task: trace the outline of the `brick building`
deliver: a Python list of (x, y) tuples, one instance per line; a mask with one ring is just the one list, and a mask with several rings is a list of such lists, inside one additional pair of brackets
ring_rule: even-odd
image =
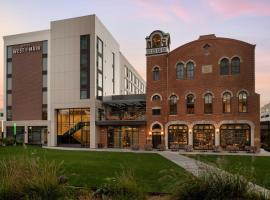
[(170, 51), (170, 35), (158, 30), (151, 33), (146, 39), (147, 78), (146, 101), (146, 108), (147, 124), (146, 133), (147, 142), (152, 143), (154, 148), (163, 143), (167, 148), (171, 148), (173, 144), (182, 147), (186, 145), (191, 145), (196, 149), (211, 149), (215, 146), (220, 146), (224, 148), (231, 146), (236, 146), (243, 150), (245, 146), (260, 146), (260, 96), (255, 91), (255, 45), (233, 39), (217, 37), (214, 35), (208, 35), (200, 36), (197, 40), (190, 42)]

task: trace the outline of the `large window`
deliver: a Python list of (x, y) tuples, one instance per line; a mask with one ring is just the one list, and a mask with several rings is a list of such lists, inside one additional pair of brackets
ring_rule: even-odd
[(47, 74), (48, 64), (47, 60), (48, 56), (48, 41), (43, 41), (42, 52), (43, 52), (42, 57), (42, 90), (42, 120), (47, 120), (47, 110), (48, 98), (47, 94), (48, 80)]
[(232, 146), (236, 146), (243, 150), (245, 146), (250, 146), (251, 134), (251, 130), (249, 125), (247, 124), (223, 124), (220, 128), (220, 143), (223, 148), (225, 148), (230, 145)]
[(176, 79), (184, 79), (185, 77), (185, 68), (183, 63), (178, 63), (176, 67)]
[(11, 121), (12, 119), (12, 53), (12, 46), (8, 46), (6, 50), (7, 51), (7, 55), (5, 60), (6, 62), (6, 92), (6, 98), (7, 106), (6, 104), (7, 121)]
[(173, 145), (179, 145), (179, 147), (185, 147), (183, 146), (188, 145), (188, 127), (185, 125), (170, 125), (168, 128), (168, 144), (170, 149), (172, 146)]
[(236, 57), (234, 57), (231, 62), (231, 74), (239, 74), (240, 72), (240, 58)]
[(225, 58), (223, 58), (220, 62), (220, 75), (229, 75), (229, 59)]
[(229, 92), (225, 92), (223, 95), (223, 112), (226, 113), (230, 113), (231, 111), (231, 94)]
[(169, 111), (170, 115), (176, 115), (177, 113), (177, 96), (176, 95), (172, 95), (171, 97), (170, 95), (169, 104)]
[(186, 69), (187, 67), (187, 79), (193, 79), (194, 77), (194, 63), (192, 62), (188, 62), (187, 65)]
[(129, 148), (133, 146), (134, 145), (139, 145), (139, 130), (137, 127), (127, 126), (111, 126), (113, 127), (108, 127), (107, 132), (107, 147), (110, 148)]
[(239, 112), (245, 113), (246, 111), (247, 113), (248, 107), (248, 100), (247, 93), (244, 91), (243, 91), (239, 93), (238, 98), (238, 106)]
[(83, 99), (89, 99), (90, 97), (90, 35), (83, 35), (81, 36), (80, 37), (80, 98)]
[(156, 94), (152, 97), (152, 101), (160, 101), (161, 99), (160, 95)]
[(71, 108), (69, 109), (63, 109), (57, 110), (57, 139), (58, 145), (68, 145), (70, 144), (89, 147), (90, 141), (90, 109), (88, 108)]
[(152, 111), (152, 115), (155, 116), (160, 116), (161, 114), (161, 109), (159, 108), (153, 108)]
[(160, 80), (160, 72), (159, 67), (155, 67), (153, 70), (153, 79), (154, 81), (159, 80)]
[(194, 114), (194, 112), (195, 108), (194, 110), (195, 104), (194, 106), (195, 102), (195, 99), (193, 94), (189, 94), (188, 96), (187, 94), (186, 104), (187, 114)]
[(213, 112), (213, 104), (212, 100), (213, 102), (213, 97), (211, 93), (207, 93), (206, 95), (205, 93), (204, 100), (204, 113), (209, 114)]
[(215, 141), (215, 128), (213, 125), (207, 124), (202, 124), (200, 125), (195, 125), (193, 128), (193, 141), (194, 149), (211, 149), (214, 147)]
[(96, 81), (97, 85), (97, 97), (98, 99), (102, 98), (103, 94), (103, 51), (104, 53), (103, 46), (103, 42), (98, 36), (97, 39), (97, 83)]

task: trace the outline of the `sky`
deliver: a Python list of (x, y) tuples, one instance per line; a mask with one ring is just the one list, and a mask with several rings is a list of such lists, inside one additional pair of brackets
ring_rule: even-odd
[[(0, 36), (9, 35), (46, 29), (50, 28), (50, 21), (92, 14), (96, 14), (120, 44), (121, 51), (145, 79), (146, 72), (145, 39), (153, 30), (160, 29), (171, 34), (171, 50), (186, 43), (198, 39), (199, 35), (212, 34), (222, 37), (227, 37), (242, 40), (252, 44), (256, 44), (256, 52), (255, 57), (256, 63), (256, 92), (261, 94), (261, 107), (270, 101), (270, 0), (0, 0)], [(3, 89), (3, 39), (0, 39), (0, 79), (0, 108), (2, 105)]]

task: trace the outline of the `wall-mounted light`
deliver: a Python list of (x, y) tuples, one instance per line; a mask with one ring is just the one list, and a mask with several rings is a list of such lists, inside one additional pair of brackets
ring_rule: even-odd
[(164, 135), (164, 133), (165, 132), (161, 131), (161, 135)]
[(149, 135), (152, 135), (152, 133), (153, 132), (149, 131)]
[(216, 132), (216, 134), (219, 134), (219, 129), (217, 127)]
[(189, 129), (189, 134), (193, 133), (192, 132), (192, 129)]

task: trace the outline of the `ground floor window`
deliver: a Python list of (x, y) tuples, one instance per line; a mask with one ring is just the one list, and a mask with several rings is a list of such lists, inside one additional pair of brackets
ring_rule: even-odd
[[(6, 137), (9, 138), (15, 138), (16, 136), (16, 141), (24, 142), (24, 138), (25, 128), (24, 126), (16, 126), (16, 128), (13, 127), (15, 126), (7, 126), (6, 129)], [(16, 129), (16, 133), (15, 135), (15, 131)]]
[(220, 128), (220, 143), (223, 148), (226, 148), (226, 146), (231, 145), (239, 147), (240, 149), (244, 149), (245, 146), (249, 146), (252, 144), (250, 143), (251, 137), (251, 129), (249, 125), (247, 124), (222, 124)]
[(184, 125), (170, 125), (168, 128), (168, 144), (170, 149), (172, 145), (179, 145), (179, 147), (183, 147), (188, 144), (188, 126)]
[(139, 143), (139, 131), (138, 127), (128, 126), (112, 126), (107, 128), (107, 146), (110, 148), (129, 148), (133, 145), (138, 145)]
[(28, 144), (35, 144), (39, 145), (44, 143), (45, 142), (46, 144), (47, 131), (47, 127), (45, 126), (29, 126), (28, 129)]
[(194, 149), (212, 149), (215, 143), (215, 128), (213, 125), (209, 124), (205, 124), (201, 125), (195, 125), (193, 128), (193, 141)]
[(89, 147), (90, 143), (90, 109), (88, 108), (70, 108), (68, 109), (63, 109), (57, 110), (57, 141), (58, 145), (72, 145), (76, 146), (77, 145), (85, 147)]

